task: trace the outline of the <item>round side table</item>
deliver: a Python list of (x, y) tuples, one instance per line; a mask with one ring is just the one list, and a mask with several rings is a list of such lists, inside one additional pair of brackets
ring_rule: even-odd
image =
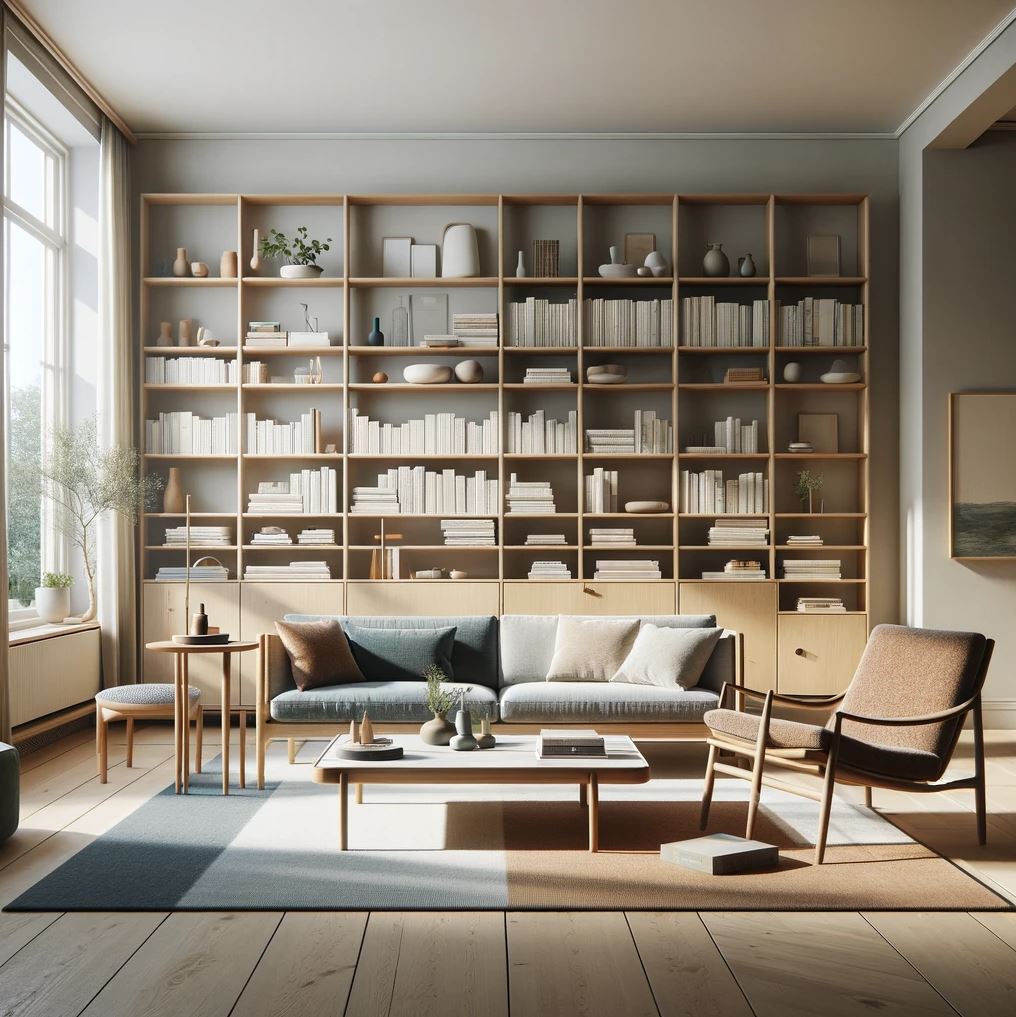
[[(229, 781), (230, 721), (231, 715), (230, 690), (231, 654), (256, 650), (259, 644), (255, 641), (236, 641), (215, 645), (189, 645), (166, 640), (147, 643), (145, 649), (153, 652), (174, 654), (174, 674), (175, 784), (176, 793), (189, 793), (189, 766), (190, 741), (186, 731), (186, 690), (188, 686), (188, 661), (190, 654), (222, 653), (221, 715), (222, 719), (222, 795), (229, 795)], [(241, 741), (241, 761), (245, 755), (244, 746)]]

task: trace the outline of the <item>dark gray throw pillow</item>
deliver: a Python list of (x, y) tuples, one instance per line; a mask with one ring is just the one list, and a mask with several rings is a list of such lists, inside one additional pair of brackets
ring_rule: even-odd
[(347, 621), (345, 631), (358, 667), (367, 681), (411, 680), (424, 681), (423, 673), (432, 663), (440, 666), (449, 680), (453, 678), (451, 659), (456, 631), (456, 626), (437, 628), (372, 628)]

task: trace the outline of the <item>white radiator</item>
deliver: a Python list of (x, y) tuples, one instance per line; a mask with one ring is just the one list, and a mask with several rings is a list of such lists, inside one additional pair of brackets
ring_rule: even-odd
[(17, 726), (92, 699), (100, 687), (100, 633), (98, 627), (11, 646), (9, 657), (11, 725)]

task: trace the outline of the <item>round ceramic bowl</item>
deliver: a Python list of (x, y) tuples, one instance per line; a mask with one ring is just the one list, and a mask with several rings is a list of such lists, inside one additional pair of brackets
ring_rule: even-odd
[(440, 384), (450, 382), (453, 376), (452, 367), (436, 364), (415, 364), (404, 367), (403, 376), (406, 383), (419, 385), (432, 384)]
[(636, 514), (649, 514), (665, 512), (669, 511), (669, 504), (664, 501), (656, 501), (647, 500), (643, 501), (630, 501), (625, 503), (624, 508), (627, 513)]
[(618, 384), (623, 384), (626, 380), (626, 375), (622, 374), (603, 373), (602, 374), (587, 376), (587, 384), (597, 385)]
[(855, 383), (860, 381), (860, 374), (853, 372), (828, 372), (820, 376), (820, 381), (829, 385)]

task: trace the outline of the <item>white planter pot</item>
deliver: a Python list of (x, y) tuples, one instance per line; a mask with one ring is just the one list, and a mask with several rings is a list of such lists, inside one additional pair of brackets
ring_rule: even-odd
[(301, 279), (316, 278), (322, 275), (323, 269), (317, 265), (283, 265), (280, 269), (280, 277), (290, 279)]
[(46, 623), (55, 624), (62, 622), (70, 613), (70, 588), (50, 588), (36, 588), (35, 593), (36, 610), (40, 618)]

